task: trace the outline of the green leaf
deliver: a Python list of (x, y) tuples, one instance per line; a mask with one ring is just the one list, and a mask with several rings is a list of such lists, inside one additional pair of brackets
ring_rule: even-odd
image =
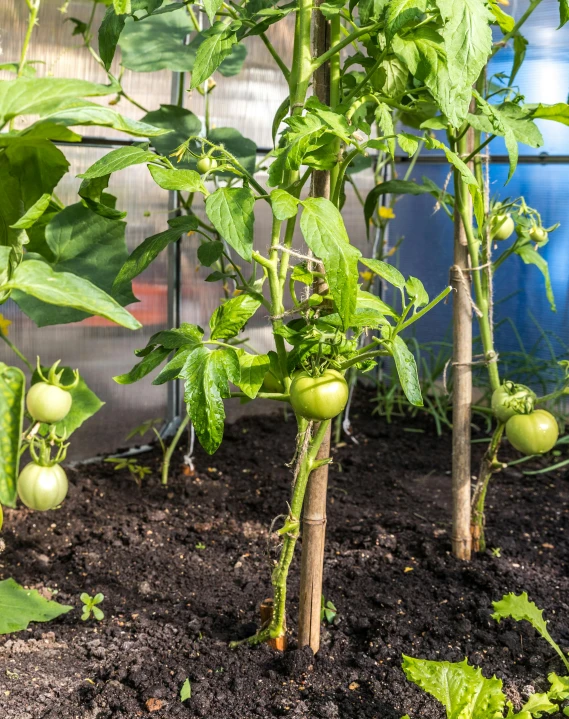
[(560, 24), (558, 27), (558, 29), (562, 27), (566, 24), (569, 19), (569, 0), (559, 0), (560, 8)]
[(79, 189), (78, 193), (81, 198), (88, 209), (104, 218), (115, 220), (123, 219), (128, 213), (115, 209), (116, 198), (114, 196), (104, 192), (109, 183), (110, 175), (106, 175), (98, 178), (83, 180)]
[(255, 314), (261, 303), (259, 300), (244, 293), (227, 301), (216, 309), (210, 318), (211, 340), (229, 339), (237, 335), (245, 326), (251, 317)]
[[(375, 315), (388, 316), (398, 319), (399, 317), (395, 310), (374, 294), (359, 289), (357, 297), (357, 310), (371, 310)], [(383, 321), (381, 324), (385, 324)]]
[(569, 676), (559, 677), (556, 673), (551, 673), (547, 676), (550, 683), (550, 689), (548, 693), (549, 698), (558, 701), (563, 701), (569, 697)]
[(273, 214), (277, 220), (283, 221), (293, 217), (297, 214), (298, 208), (299, 200), (285, 190), (280, 189), (276, 189), (270, 192), (271, 205)]
[(417, 278), (410, 276), (405, 284), (405, 288), (409, 296), (413, 299), (416, 308), (429, 304), (429, 296), (425, 290), (422, 282)]
[(503, 11), (503, 10), (496, 0), (490, 0), (489, 8), (501, 30), (504, 35), (509, 34), (513, 29), (515, 25), (515, 19)]
[(287, 96), (281, 104), (277, 110), (273, 119), (272, 126), (272, 138), (273, 146), (276, 147), (276, 138), (278, 130), (281, 124), (288, 114), (290, 107), (290, 98)]
[[(114, 219), (109, 219), (94, 213), (81, 203), (76, 203), (55, 214), (45, 228), (45, 246), (35, 248), (50, 264), (52, 271), (69, 273), (88, 281), (104, 292), (108, 293), (120, 304), (125, 305), (136, 301), (129, 284), (125, 284), (118, 292), (113, 292), (113, 282), (120, 269), (128, 257), (125, 242), (125, 223)], [(83, 313), (70, 309), (71, 305), (63, 305), (57, 308), (50, 304), (44, 304), (31, 297), (15, 293), (14, 298), (22, 309), (39, 326), (79, 321), (85, 317)]]
[(527, 108), (532, 110), (532, 117), (535, 118), (551, 120), (565, 125), (569, 125), (569, 104), (565, 103), (557, 103), (552, 105), (546, 105), (540, 104), (536, 106), (532, 105), (526, 106)]
[(215, 20), (215, 17), (220, 8), (223, 4), (223, 0), (203, 0), (203, 5), (209, 18), (210, 24), (213, 24)]
[(96, 620), (100, 621), (104, 619), (104, 612), (99, 608), (93, 605), (92, 609), (93, 615)]
[(513, 39), (514, 55), (510, 77), (508, 83), (511, 86), (518, 72), (522, 65), (525, 58), (528, 42), (525, 37), (518, 32), (515, 35)]
[(8, 634), (26, 629), (30, 622), (47, 622), (71, 611), (74, 607), (59, 604), (55, 602), (44, 599), (37, 590), (24, 589), (11, 578), (0, 581), (0, 634)]
[(386, 28), (388, 37), (391, 37), (407, 26), (421, 20), (426, 11), (427, 5), (427, 0), (391, 0), (388, 5), (386, 17)]
[(113, 7), (108, 7), (98, 31), (99, 53), (104, 65), (105, 69), (109, 70), (115, 55), (117, 44), (122, 31), (124, 28), (126, 19), (124, 15), (117, 15)]
[(541, 272), (545, 281), (546, 295), (552, 311), (556, 312), (556, 306), (551, 281), (548, 264), (547, 262), (532, 245), (528, 243), (520, 246), (515, 249), (515, 253), (519, 255), (525, 264), (534, 264)]
[(90, 314), (101, 316), (129, 329), (138, 329), (142, 326), (134, 317), (109, 295), (87, 280), (67, 272), (56, 272), (45, 262), (38, 260), (29, 260), (24, 262), (18, 267), (10, 281), (5, 285), (6, 289), (19, 290), (48, 304), (77, 309)]
[(415, 359), (402, 338), (397, 335), (391, 344), (391, 350), (395, 363), (400, 382), (403, 390), (407, 398), (412, 405), (420, 407), (423, 406), (423, 402)]
[(362, 25), (368, 24), (370, 21), (377, 20), (381, 16), (386, 5), (388, 4), (389, 0), (359, 0), (358, 5), (358, 11)]
[(415, 154), (418, 148), (419, 144), (419, 139), (417, 136), (407, 133), (401, 133), (397, 135), (397, 140), (399, 145), (403, 151), (407, 153), (409, 157)]
[(224, 250), (223, 242), (219, 241), (206, 241), (198, 247), (197, 252), (198, 260), (202, 266), (209, 267), (220, 259)]
[(157, 386), (173, 380), (179, 378), (181, 372), (186, 362), (189, 355), (193, 348), (181, 348), (174, 356), (162, 369), (152, 382), (152, 384)]
[(186, 380), (185, 391), (185, 399), (196, 434), (204, 450), (209, 454), (213, 454), (222, 442), (225, 416), (223, 398), (229, 397), (230, 392), (229, 381), (239, 386), (240, 380), (240, 366), (237, 354), (234, 349), (224, 348), (212, 351), (203, 346), (192, 351), (189, 355), (180, 376)]
[(237, 350), (240, 367), (240, 379), (238, 386), (249, 398), (253, 399), (257, 396), (266, 375), (270, 367), (270, 360), (267, 354), (256, 355), (250, 354), (241, 349)]
[(451, 150), (443, 143), (429, 136), (426, 140), (426, 144), (429, 149), (433, 149), (434, 148), (443, 150), (448, 162), (458, 170), (462, 178), (466, 183), (468, 185), (479, 189), (478, 182), (471, 171), (458, 155)]
[(113, 377), (115, 382), (122, 385), (131, 384), (136, 382), (146, 376), (162, 363), (170, 353), (170, 349), (161, 346), (154, 349), (148, 354), (127, 373)]
[(231, 54), (233, 47), (237, 42), (237, 37), (235, 33), (230, 30), (226, 22), (216, 22), (210, 29), (203, 34), (205, 38), (197, 50), (190, 88), (194, 89), (207, 80), (219, 67), (224, 60)]
[(34, 203), (18, 221), (10, 226), (14, 229), (27, 229), (33, 226), (36, 222), (43, 214), (49, 205), (51, 200), (51, 193), (46, 193), (41, 195), (39, 199)]
[[(376, 109), (375, 114), (376, 119), (384, 136), (389, 136), (395, 134), (392, 112), (392, 108), (383, 103), (379, 103)], [(387, 141), (389, 152), (393, 158), (395, 154), (395, 139), (391, 136)]]
[(433, 189), (426, 185), (404, 180), (390, 180), (375, 186), (367, 195), (364, 206), (364, 213), (367, 229), (369, 233), (369, 225), (376, 210), (379, 197), (384, 194), (402, 194), (419, 195), (433, 193)]
[[(98, 412), (104, 404), (88, 386), (83, 377), (80, 375), (78, 384), (69, 390), (72, 398), (72, 406), (67, 416), (55, 425), (56, 432), (60, 436), (64, 434), (68, 437), (88, 419)], [(68, 367), (60, 367), (63, 371), (62, 380), (64, 384), (71, 385), (75, 378), (73, 370)], [(36, 370), (33, 374), (32, 379), (32, 385), (42, 380)], [(50, 367), (42, 367), (46, 374)]]
[(355, 312), (358, 278), (358, 260), (361, 255), (360, 251), (351, 245), (341, 214), (332, 202), (323, 198), (309, 198), (302, 202), (303, 210), (300, 221), (301, 230), (307, 244), (317, 257), (321, 259), (326, 271), (326, 277), (336, 308), (344, 324), (344, 329), (350, 326), (351, 315)]
[(42, 139), (27, 139), (24, 135), (13, 140), (4, 152), (10, 164), (10, 172), (18, 180), (21, 198), (26, 211), (32, 208), (44, 194), (51, 194), (68, 169), (69, 164), (62, 152), (52, 143), (48, 140)]
[[(161, 105), (159, 110), (149, 112), (142, 118), (144, 122), (169, 131), (167, 134), (151, 139), (151, 144), (160, 155), (169, 156), (184, 142), (190, 137), (201, 134), (202, 124), (197, 116), (189, 110), (173, 105)], [(187, 166), (184, 161), (179, 166)]]
[(188, 232), (196, 229), (198, 225), (198, 221), (196, 217), (192, 216), (186, 216), (187, 225), (183, 229), (175, 226), (158, 234), (148, 237), (139, 245), (135, 249), (123, 265), (114, 280), (113, 287), (113, 292), (119, 292), (146, 269), (169, 244), (178, 241), (184, 232)]
[(291, 274), (291, 278), (295, 281), (300, 282), (308, 286), (312, 285), (314, 280), (314, 276), (312, 272), (308, 270), (307, 266), (305, 262), (297, 264), (293, 268)]
[(23, 428), (25, 389), (26, 382), (24, 374), (19, 368), (7, 366), (4, 362), (0, 362), (0, 504), (11, 507), (16, 505), (16, 489), (20, 460), (20, 451)]
[(207, 192), (200, 175), (196, 171), (190, 170), (183, 170), (165, 168), (155, 165), (147, 165), (153, 180), (162, 188), (168, 190), (206, 193)]
[[(233, 128), (225, 127), (211, 129), (208, 134), (208, 139), (213, 143), (217, 145), (221, 145), (238, 160), (238, 161), (252, 176), (255, 172), (257, 153), (257, 146), (253, 141), (245, 137), (238, 131)], [(220, 177), (234, 177), (234, 174), (229, 172), (217, 172), (216, 175)]]
[(72, 107), (68, 107), (46, 116), (30, 127), (30, 131), (36, 130), (44, 125), (83, 126), (93, 126), (108, 127), (135, 137), (146, 137), (151, 138), (166, 134), (168, 130), (150, 124), (125, 117), (114, 110), (85, 100), (75, 102)]
[(558, 705), (551, 702), (547, 693), (536, 693), (531, 695), (526, 703), (521, 708), (521, 713), (527, 712), (529, 715), (538, 719), (545, 713), (549, 714), (556, 713), (559, 709)]
[(507, 618), (511, 618), (517, 621), (528, 621), (559, 655), (563, 661), (567, 669), (569, 669), (569, 662), (560, 648), (550, 635), (547, 628), (547, 623), (543, 618), (543, 611), (538, 608), (535, 603), (530, 601), (526, 592), (524, 592), (520, 595), (510, 593), (506, 595), (499, 601), (493, 602), (494, 612), (491, 616), (498, 622), (502, 619)]
[(255, 199), (251, 190), (247, 188), (236, 188), (222, 187), (207, 197), (205, 205), (208, 218), (222, 238), (245, 260), (251, 261), (253, 246), (254, 207)]
[(126, 146), (114, 150), (98, 160), (83, 173), (77, 176), (81, 178), (90, 179), (100, 177), (113, 173), (134, 165), (151, 162), (158, 159), (156, 154), (147, 150), (142, 147), (132, 146)]
[(180, 693), (180, 701), (183, 702), (190, 698), (191, 698), (191, 686), (189, 678), (186, 678), (181, 688)]
[(132, 12), (131, 4), (131, 0), (113, 0), (113, 4), (116, 15), (124, 14), (128, 14)]
[(405, 285), (405, 279), (401, 272), (395, 267), (381, 260), (364, 258), (360, 258), (360, 262), (370, 269), (373, 272), (397, 288), (402, 289)]
[(99, 96), (108, 95), (117, 91), (118, 85), (101, 85), (82, 80), (47, 78), (21, 79), (0, 82), (0, 127), (14, 117), (21, 115), (53, 113), (68, 102), (80, 97)]
[(483, 676), (480, 669), (469, 666), (467, 660), (457, 663), (424, 660), (403, 656), (403, 669), (408, 679), (433, 696), (445, 707), (447, 719), (501, 719), (505, 701), (505, 697), (502, 691), (502, 681), (495, 677), (488, 679)]
[[(481, 108), (484, 114), (468, 115), (469, 122), (474, 128), (483, 132), (504, 136), (510, 130), (516, 141), (537, 149), (543, 145), (543, 137), (537, 125), (533, 122), (534, 114), (531, 107), (521, 107), (517, 104), (508, 102), (498, 106), (489, 104), (484, 101)], [(482, 98), (478, 98), (479, 105)]]

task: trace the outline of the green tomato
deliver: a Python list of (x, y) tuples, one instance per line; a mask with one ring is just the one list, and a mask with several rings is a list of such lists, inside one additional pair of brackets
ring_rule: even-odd
[(57, 423), (66, 417), (70, 410), (72, 405), (72, 396), (68, 391), (46, 382), (38, 382), (31, 387), (27, 394), (26, 403), (28, 411), (35, 421), (51, 424)]
[(512, 382), (506, 382), (493, 392), (491, 400), (491, 406), (495, 416), (500, 422), (505, 423), (514, 415), (533, 410), (535, 395), (529, 388), (524, 385), (516, 384)]
[(280, 380), (269, 370), (266, 375), (261, 386), (261, 391), (269, 393), (284, 393), (284, 387)]
[(205, 174), (215, 169), (218, 165), (217, 161), (213, 158), (209, 156), (204, 156), (198, 160), (197, 165), (197, 169), (200, 174)]
[(515, 228), (515, 223), (509, 214), (498, 214), (493, 217), (491, 221), (491, 239), (501, 241), (506, 240), (511, 236)]
[(542, 244), (546, 242), (548, 238), (548, 233), (544, 228), (537, 226), (533, 226), (529, 232), (530, 239), (537, 244)]
[(539, 409), (529, 414), (515, 415), (509, 419), (506, 425), (506, 435), (511, 444), (519, 451), (526, 455), (541, 454), (548, 452), (553, 448), (557, 441), (559, 434), (557, 422), (552, 414), (545, 410)]
[(321, 421), (336, 417), (345, 407), (348, 399), (349, 391), (347, 383), (341, 373), (332, 369), (327, 369), (318, 377), (313, 377), (303, 371), (295, 375), (290, 388), (290, 402), (295, 413), (309, 420)]
[(65, 472), (59, 464), (47, 467), (42, 466), (34, 462), (30, 462), (23, 469), (18, 477), (17, 488), (20, 499), (30, 509), (41, 511), (53, 509), (62, 503), (68, 493), (68, 480)]

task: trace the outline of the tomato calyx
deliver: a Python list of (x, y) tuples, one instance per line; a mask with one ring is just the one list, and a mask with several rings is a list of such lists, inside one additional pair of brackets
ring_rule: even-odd
[(65, 369), (57, 370), (61, 360), (57, 360), (49, 369), (46, 376), (42, 369), (39, 355), (37, 357), (36, 371), (41, 381), (47, 384), (57, 387), (62, 390), (69, 391), (77, 387), (80, 379), (79, 371), (77, 369), (73, 371), (74, 380), (69, 384), (64, 384), (62, 381), (62, 377), (64, 373)]
[(534, 411), (536, 399), (536, 395), (529, 387), (506, 380), (500, 387), (496, 389), (492, 395), (491, 402), (492, 409), (496, 417), (500, 422), (505, 423), (514, 415), (529, 414)]
[[(27, 443), (29, 452), (32, 459), (35, 464), (41, 467), (52, 467), (59, 464), (65, 460), (70, 443), (65, 441), (68, 438), (66, 432), (59, 437), (53, 426), (47, 437), (41, 437), (36, 434), (30, 435)], [(58, 447), (54, 457), (52, 457), (52, 447)]]

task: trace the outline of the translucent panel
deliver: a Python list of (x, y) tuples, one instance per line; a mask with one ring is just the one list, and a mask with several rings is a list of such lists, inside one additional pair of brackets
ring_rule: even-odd
[[(70, 457), (76, 458), (116, 449), (130, 430), (148, 418), (166, 417), (166, 386), (152, 387), (149, 380), (143, 380), (135, 386), (119, 386), (111, 378), (128, 370), (137, 362), (132, 350), (145, 345), (151, 334), (167, 325), (167, 263), (165, 254), (134, 282), (134, 293), (141, 301), (129, 308), (143, 325), (143, 329), (134, 332), (116, 326), (102, 318), (92, 317), (80, 323), (38, 328), (10, 300), (1, 310), (13, 322), (9, 336), (31, 361), (40, 353), (43, 364), (49, 364), (60, 358), (69, 366), (79, 368), (89, 385), (107, 404), (74, 435)], [(138, 166), (113, 176), (110, 189), (118, 198), (117, 206), (128, 212), (127, 241), (130, 250), (148, 236), (164, 229), (166, 223), (168, 195), (154, 184), (144, 166)], [(57, 189), (58, 196), (66, 203), (76, 202), (77, 173), (82, 172), (107, 150), (68, 146), (64, 151), (71, 164), (71, 171)], [(0, 346), (0, 360), (15, 364), (15, 358), (3, 342)]]

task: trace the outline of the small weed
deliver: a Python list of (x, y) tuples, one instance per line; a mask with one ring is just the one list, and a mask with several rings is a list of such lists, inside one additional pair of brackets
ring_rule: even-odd
[(101, 593), (97, 593), (94, 597), (92, 597), (86, 593), (82, 593), (79, 598), (83, 604), (83, 613), (81, 619), (86, 622), (91, 616), (99, 621), (103, 620), (104, 614), (102, 610), (97, 606), (103, 602), (105, 596)]

